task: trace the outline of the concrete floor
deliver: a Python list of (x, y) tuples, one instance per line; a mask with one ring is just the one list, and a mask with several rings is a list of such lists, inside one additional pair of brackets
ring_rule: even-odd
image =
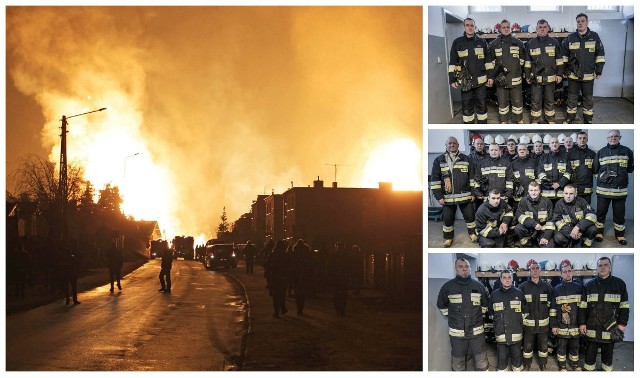
[[(626, 246), (619, 245), (615, 237), (612, 222), (608, 220), (605, 224), (605, 229), (604, 240), (600, 243), (594, 241), (593, 248), (634, 248), (634, 242), (633, 237), (634, 233), (634, 224), (633, 220), (626, 220), (626, 236), (628, 243)], [(464, 220), (455, 220), (455, 234), (453, 248), (480, 248), (477, 243), (472, 243), (468, 236)], [(440, 248), (443, 241), (442, 230), (443, 223), (439, 221), (428, 220), (427, 226), (428, 230), (427, 248)]]
[[(594, 113), (593, 124), (633, 124), (634, 118), (633, 102), (622, 98), (594, 97)], [(488, 124), (498, 124), (498, 111), (497, 107), (489, 101), (488, 110)], [(447, 123), (454, 124), (463, 124), (462, 118), (461, 103), (453, 103), (455, 117)], [(556, 107), (556, 123), (562, 123), (566, 118), (566, 107)], [(524, 117), (524, 123), (530, 124), (530, 109), (525, 106)], [(582, 109), (579, 105), (577, 119), (582, 121)]]

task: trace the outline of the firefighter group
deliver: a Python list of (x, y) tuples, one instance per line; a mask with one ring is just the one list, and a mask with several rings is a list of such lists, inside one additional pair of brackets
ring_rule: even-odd
[(555, 338), (557, 349), (556, 354), (558, 370), (563, 372), (567, 369), (593, 371), (597, 369), (596, 359), (599, 349), (601, 354), (600, 370), (613, 371), (614, 343), (623, 341), (630, 310), (629, 300), (625, 282), (612, 274), (612, 262), (607, 256), (597, 260), (597, 275), (585, 284), (573, 279), (574, 272), (570, 260), (563, 260), (560, 264), (561, 282), (554, 288), (541, 277), (540, 264), (531, 258), (525, 267), (529, 272), (529, 278), (517, 287), (514, 283), (514, 271), (510, 269), (500, 270), (498, 287), (489, 294), (486, 286), (471, 277), (469, 262), (463, 258), (457, 258), (455, 262), (456, 277), (448, 281), (441, 287), (437, 301), (437, 307), (448, 320), (449, 333), (451, 345), (451, 366), (454, 371), (467, 370), (467, 355), (471, 356), (475, 370), (484, 371), (489, 370), (485, 329), (493, 329), (497, 346), (497, 371), (508, 371), (510, 364), (512, 371), (530, 370), (536, 354), (540, 371), (546, 370), (549, 357), (549, 338)]
[[(479, 134), (473, 141), (473, 151), (467, 156), (459, 151), (459, 143), (455, 137), (448, 137), (445, 144), (446, 151), (434, 160), (430, 181), (431, 191), (436, 200), (442, 205), (443, 239), (442, 247), (447, 248), (453, 246), (456, 211), (460, 209), (471, 241), (485, 248), (520, 247), (591, 247), (594, 242), (602, 242), (605, 234), (605, 219), (611, 206), (613, 213), (613, 229), (616, 240), (622, 245), (627, 245), (625, 234), (625, 211), (630, 175), (634, 168), (633, 150), (620, 144), (621, 135), (619, 130), (611, 130), (607, 137), (607, 144), (596, 153), (588, 147), (588, 134), (583, 131), (563, 139), (561, 144), (558, 138), (547, 135), (549, 151), (545, 154), (543, 141), (539, 135), (533, 136), (533, 152), (521, 136), (520, 143), (510, 138), (506, 144), (506, 151), (502, 153), (499, 144), (493, 141), (485, 152), (485, 142)], [(595, 190), (596, 208), (592, 208), (591, 201)]]

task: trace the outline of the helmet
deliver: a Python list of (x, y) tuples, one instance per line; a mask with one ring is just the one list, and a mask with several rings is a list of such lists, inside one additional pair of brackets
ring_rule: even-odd
[(570, 137), (572, 138), (573, 142), (577, 142), (577, 135), (576, 133), (572, 133)]
[(512, 139), (517, 142), (518, 140), (518, 139), (515, 135), (511, 134), (508, 138), (508, 139)]
[(565, 134), (562, 133), (558, 135), (558, 140), (560, 144), (564, 143), (564, 141), (566, 138)]
[(576, 270), (580, 270), (584, 269), (584, 263), (578, 260), (574, 260), (573, 265), (573, 269)]
[(494, 269), (498, 271), (502, 271), (502, 270), (506, 269), (506, 268), (503, 262), (498, 262), (494, 265)]
[(538, 141), (542, 142), (542, 138), (539, 134), (535, 134), (531, 139), (531, 142), (534, 143)]
[(479, 139), (483, 138), (477, 133), (473, 133), (471, 137), (471, 140), (473, 143), (476, 139), (481, 138)]
[(480, 271), (485, 272), (490, 271), (491, 269), (491, 265), (489, 263), (485, 262), (483, 262), (480, 266)]
[(495, 143), (501, 144), (499, 145), (505, 144), (505, 140), (503, 136), (499, 134), (495, 137)]
[(494, 142), (494, 138), (489, 134), (485, 136), (484, 139), (485, 144), (490, 144)]
[(552, 136), (550, 134), (546, 134), (543, 139), (543, 142), (546, 144), (550, 143)]
[(559, 266), (559, 268), (561, 271), (563, 267), (567, 265), (570, 266), (571, 266), (571, 264), (570, 260), (566, 259), (562, 260)]
[(545, 270), (549, 271), (557, 269), (556, 268), (556, 263), (550, 260), (546, 263)]
[(535, 264), (539, 264), (538, 263), (536, 260), (532, 259), (530, 259), (527, 263), (526, 267), (528, 271), (530, 269), (531, 265)]
[(513, 271), (517, 271), (519, 269), (519, 265), (518, 265), (517, 261), (513, 260), (509, 261), (508, 265)]
[(530, 142), (530, 137), (525, 134), (523, 134), (520, 138), (519, 140), (521, 144), (522, 143), (529, 144)]
[(594, 261), (589, 261), (587, 264), (587, 268), (591, 270), (593, 270), (597, 269), (597, 263)]

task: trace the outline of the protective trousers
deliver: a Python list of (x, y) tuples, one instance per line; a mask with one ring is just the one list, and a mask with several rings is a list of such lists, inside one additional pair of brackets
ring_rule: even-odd
[(569, 79), (568, 82), (567, 107), (567, 123), (571, 123), (576, 120), (579, 93), (582, 92), (582, 99), (583, 117), (585, 123), (592, 123), (593, 117), (593, 95), (594, 81), (578, 81)]
[(531, 85), (531, 123), (538, 123), (542, 114), (543, 99), (544, 101), (544, 115), (547, 122), (555, 122), (555, 83), (544, 85), (540, 85), (533, 83)]
[(476, 88), (472, 88), (470, 91), (461, 91), (463, 118), (463, 123), (468, 124), (474, 123), (477, 113), (478, 123), (481, 124), (486, 124), (488, 116), (487, 114), (486, 95), (486, 87), (483, 85)]
[(596, 225), (598, 234), (604, 234), (604, 225), (610, 202), (612, 204), (613, 214), (614, 231), (616, 237), (623, 237), (625, 234), (625, 211), (626, 197), (619, 199), (613, 199), (597, 195), (597, 211), (596, 209), (597, 220)]
[(511, 104), (512, 121), (515, 123), (523, 120), (523, 99), (522, 86), (518, 85), (511, 88), (503, 88), (498, 86), (496, 89), (497, 99), (498, 99), (499, 121), (501, 123), (507, 123), (509, 120), (509, 112)]
[(566, 338), (558, 337), (557, 340), (557, 353), (558, 365), (559, 369), (566, 368), (567, 355), (568, 353), (569, 362), (570, 366), (575, 370), (578, 366), (579, 356), (579, 347), (580, 341), (579, 337)]
[(466, 358), (468, 354), (473, 356), (476, 371), (487, 371), (489, 366), (486, 348), (485, 337), (484, 334), (468, 339), (454, 337), (450, 337), (452, 352), (452, 371), (466, 371)]
[(535, 246), (539, 247), (552, 248), (554, 247), (554, 242), (552, 237), (545, 246), (539, 244), (541, 237), (541, 232), (539, 232), (534, 229), (529, 229), (522, 224), (517, 224), (514, 229), (515, 237), (516, 241), (520, 241), (523, 246), (527, 245), (531, 245), (535, 240)]
[(613, 357), (614, 343), (600, 343), (592, 341), (588, 341), (585, 356), (585, 360), (584, 369), (588, 371), (595, 371), (596, 367), (596, 358), (598, 351), (599, 347), (601, 351), (601, 355), (602, 369), (605, 371), (612, 371), (613, 367)]
[(501, 236), (496, 238), (487, 238), (481, 235), (478, 235), (478, 242), (481, 248), (501, 248), (505, 247), (505, 243), (507, 238), (505, 234)]
[(591, 193), (589, 194), (577, 195), (580, 197), (584, 199), (585, 199), (586, 202), (590, 205), (591, 205), (591, 199), (592, 195)]
[[(554, 238), (555, 246), (560, 248), (565, 247), (572, 247), (580, 243), (581, 239), (576, 240), (571, 237), (570, 234), (574, 226), (568, 225), (559, 230), (554, 233)], [(595, 225), (592, 225), (582, 232), (582, 240), (586, 247), (591, 247), (593, 241), (597, 232), (597, 229)]]
[(500, 344), (497, 345), (498, 358), (498, 362), (497, 371), (507, 371), (509, 364), (509, 358), (511, 358), (511, 365), (513, 371), (518, 371), (522, 370), (523, 366), (523, 360), (521, 351), (522, 343), (518, 342), (512, 345)]
[(539, 360), (539, 365), (547, 365), (548, 347), (548, 332), (534, 333), (527, 331), (525, 326), (524, 339), (524, 347), (523, 352), (524, 364), (526, 367), (530, 367), (532, 363), (533, 357), (533, 349), (535, 345)]
[(469, 235), (475, 234), (475, 230), (476, 226), (475, 221), (475, 215), (473, 211), (473, 203), (471, 202), (454, 205), (444, 205), (442, 210), (443, 224), (443, 236), (445, 240), (454, 238), (454, 225), (457, 208), (459, 207), (465, 221)]

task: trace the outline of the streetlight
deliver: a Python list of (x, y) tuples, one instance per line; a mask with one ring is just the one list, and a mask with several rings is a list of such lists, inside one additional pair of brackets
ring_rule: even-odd
[(67, 150), (66, 139), (68, 119), (75, 117), (106, 110), (108, 108), (104, 107), (99, 109), (67, 117), (63, 115), (61, 120), (62, 124), (61, 139), (60, 164), (59, 184), (58, 193), (60, 200), (60, 239), (63, 243), (67, 241), (68, 237), (67, 216), (68, 183), (67, 182)]
[(125, 157), (124, 160), (123, 178), (123, 187), (126, 182), (126, 175), (127, 163), (127, 159), (139, 155), (139, 152), (132, 154)]

